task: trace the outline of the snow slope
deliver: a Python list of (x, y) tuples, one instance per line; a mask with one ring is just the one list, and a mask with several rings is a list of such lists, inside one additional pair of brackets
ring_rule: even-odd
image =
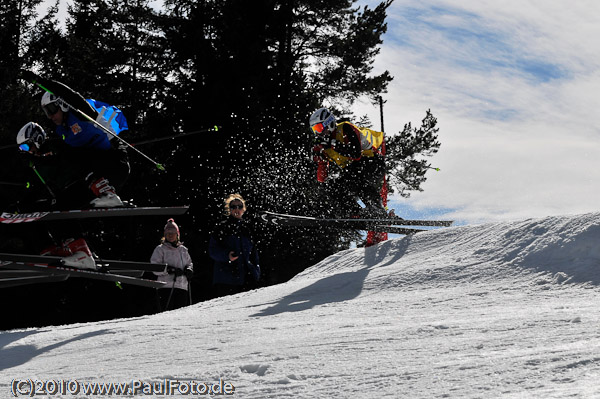
[[(26, 392), (26, 383), (17, 384), (14, 379), (67, 380), (80, 382), (79, 397), (86, 397), (80, 387), (92, 382), (136, 383), (138, 388), (178, 380), (183, 387), (204, 382), (218, 389), (235, 389), (233, 398), (487, 398), (495, 397), (600, 398), (600, 314), (598, 298), (600, 293), (600, 213), (441, 229), (386, 242), (372, 248), (347, 250), (325, 259), (287, 283), (195, 305), (186, 309), (140, 318), (44, 328), (0, 332), (0, 396), (9, 397), (16, 384)], [(173, 389), (173, 395), (159, 397), (188, 397)]]

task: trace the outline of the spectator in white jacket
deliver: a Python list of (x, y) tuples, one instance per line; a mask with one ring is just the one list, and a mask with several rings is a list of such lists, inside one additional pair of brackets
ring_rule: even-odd
[(161, 241), (161, 244), (154, 249), (150, 262), (168, 265), (165, 272), (153, 272), (157, 276), (157, 280), (162, 281), (167, 283), (164, 287), (157, 290), (160, 311), (176, 309), (191, 304), (188, 293), (189, 287), (189, 283), (193, 275), (193, 264), (187, 248), (183, 244), (180, 240), (180, 234), (179, 227), (171, 217), (167, 222), (164, 228), (164, 236)]

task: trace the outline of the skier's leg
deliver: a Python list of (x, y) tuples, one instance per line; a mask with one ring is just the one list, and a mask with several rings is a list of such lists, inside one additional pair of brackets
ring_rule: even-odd
[(364, 158), (361, 161), (361, 178), (362, 185), (358, 188), (359, 196), (365, 205), (367, 215), (371, 217), (387, 217), (387, 213), (381, 196), (381, 192), (384, 182), (385, 168), (383, 157), (376, 156), (371, 158)]
[(361, 209), (357, 202), (356, 190), (354, 189), (352, 180), (346, 179), (346, 175), (343, 174), (337, 179), (333, 181), (329, 181), (328, 192), (328, 197), (334, 199), (335, 209), (330, 210), (330, 213), (324, 216), (333, 217), (350, 217), (353, 215), (357, 215), (360, 209)]

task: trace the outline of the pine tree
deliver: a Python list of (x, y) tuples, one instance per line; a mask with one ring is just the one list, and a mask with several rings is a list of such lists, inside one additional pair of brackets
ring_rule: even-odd
[(114, 66), (112, 76), (112, 88), (113, 94), (117, 99), (116, 103), (121, 104), (127, 112), (128, 122), (135, 127), (134, 137), (140, 136), (148, 138), (166, 131), (170, 133), (172, 128), (169, 119), (161, 110), (161, 105), (165, 100), (164, 76), (170, 72), (168, 61), (169, 53), (160, 25), (161, 17), (149, 4), (149, 0), (139, 0), (131, 2), (125, 2), (113, 0), (111, 6), (114, 10), (114, 36), (119, 39), (116, 43), (119, 47), (114, 51), (120, 53), (119, 60)]
[(93, 98), (113, 104), (113, 84), (115, 67), (123, 62), (121, 47), (121, 38), (116, 35), (113, 25), (116, 15), (116, 10), (107, 0), (74, 0), (69, 6), (69, 18), (66, 24), (66, 32), (67, 44), (61, 56), (61, 67), (60, 76), (53, 76), (78, 91), (87, 98)]
[(0, 100), (0, 116), (3, 122), (0, 128), (0, 144), (13, 143), (18, 130), (32, 117), (32, 108), (24, 105), (28, 103), (25, 99), (27, 95), (24, 85), (19, 81), (19, 70), (27, 65), (28, 58), (27, 53), (32, 30), (35, 25), (37, 16), (36, 9), (42, 0), (22, 0), (18, 1), (8, 1), (0, 3), (0, 50), (2, 54), (0, 58), (0, 84), (5, 94)]
[[(62, 64), (67, 45), (67, 38), (57, 18), (59, 0), (55, 4), (47, 9), (45, 14), (40, 16), (31, 30), (30, 36), (28, 40), (28, 46), (24, 56), (24, 67), (29, 70), (33, 70), (48, 76), (61, 76)], [(39, 104), (36, 105), (39, 113)], [(30, 95), (33, 94), (30, 90)]]
[[(15, 166), (20, 164), (15, 139), (21, 127), (29, 121), (41, 121), (39, 114), (39, 104), (35, 101), (31, 101), (31, 94), (28, 87), (19, 78), (19, 69), (26, 68), (31, 63), (30, 50), (30, 44), (33, 33), (37, 26), (37, 14), (36, 9), (42, 0), (35, 0), (23, 1), (5, 1), (0, 4), (0, 65), (0, 84), (3, 89), (3, 94), (0, 98), (0, 118), (3, 122), (0, 126), (0, 153), (3, 165), (0, 174), (0, 181), (11, 183), (25, 183), (27, 172)], [(3, 184), (0, 188), (0, 205), (6, 206), (14, 201), (20, 195), (24, 194), (23, 187)]]
[(402, 197), (410, 197), (410, 191), (422, 191), (421, 185), (426, 181), (426, 173), (432, 166), (422, 157), (430, 157), (437, 153), (441, 145), (438, 139), (437, 120), (428, 109), (419, 129), (412, 127), (410, 122), (405, 125), (403, 130), (397, 135), (386, 138), (386, 166), (389, 184), (392, 192), (396, 189)]

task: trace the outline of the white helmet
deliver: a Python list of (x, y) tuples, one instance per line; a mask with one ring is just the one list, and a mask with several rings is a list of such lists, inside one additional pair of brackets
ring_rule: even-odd
[(312, 130), (316, 134), (321, 134), (325, 129), (329, 132), (334, 131), (337, 125), (336, 121), (336, 117), (326, 108), (320, 108), (311, 115), (309, 119), (309, 124)]
[(24, 148), (23, 145), (27, 145), (29, 146), (34, 145), (38, 150), (46, 139), (46, 134), (42, 127), (38, 124), (34, 122), (29, 122), (21, 128), (17, 135), (16, 142), (21, 146), (19, 147), (27, 151), (28, 151), (29, 147)]
[(66, 113), (70, 109), (65, 105), (61, 98), (49, 92), (45, 92), (41, 99), (41, 104), (42, 108), (47, 116), (50, 117), (56, 113), (59, 109)]

